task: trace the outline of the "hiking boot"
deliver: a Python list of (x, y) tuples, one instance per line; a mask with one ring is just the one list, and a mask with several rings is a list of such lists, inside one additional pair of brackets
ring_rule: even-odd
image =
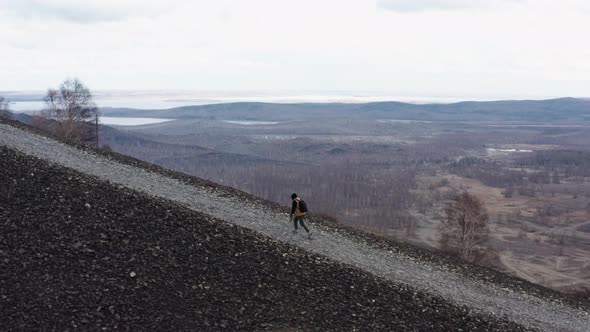
[(296, 229), (292, 231), (293, 234), (297, 234), (297, 230)]

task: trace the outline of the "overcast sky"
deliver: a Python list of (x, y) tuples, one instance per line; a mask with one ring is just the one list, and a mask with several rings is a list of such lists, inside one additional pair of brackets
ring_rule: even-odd
[(56, 85), (66, 77), (79, 77), (92, 89), (305, 90), (378, 91), (401, 95), (486, 97), (491, 96), (581, 96), (590, 97), (590, 0), (239, 0), (0, 0), (0, 90), (42, 90)]

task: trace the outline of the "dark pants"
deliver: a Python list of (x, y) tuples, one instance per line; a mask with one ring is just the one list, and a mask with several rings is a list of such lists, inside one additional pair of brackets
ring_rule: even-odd
[(305, 218), (305, 216), (295, 216), (294, 220), (293, 218), (294, 226), (295, 230), (299, 229), (298, 228), (298, 222), (299, 222), (301, 226), (305, 229), (305, 231), (309, 233), (309, 229), (306, 226), (304, 222)]

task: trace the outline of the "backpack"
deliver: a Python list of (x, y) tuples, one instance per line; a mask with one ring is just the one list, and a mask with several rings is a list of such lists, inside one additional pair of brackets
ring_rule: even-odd
[(307, 204), (301, 199), (299, 201), (299, 208), (300, 212), (308, 212)]

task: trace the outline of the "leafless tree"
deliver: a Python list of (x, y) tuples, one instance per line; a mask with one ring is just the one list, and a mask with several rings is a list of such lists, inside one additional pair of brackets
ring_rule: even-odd
[(477, 253), (482, 249), (481, 246), (488, 238), (488, 225), (489, 217), (485, 208), (483, 201), (465, 191), (448, 204), (446, 211), (446, 219), (443, 220), (441, 230), (441, 243), (445, 249), (456, 254), (466, 260), (472, 262), (478, 258)]
[(5, 98), (0, 96), (0, 117), (4, 118), (11, 119), (13, 118), (13, 114), (9, 111), (8, 102)]
[(55, 120), (59, 122), (59, 126), (57, 134), (68, 139), (85, 139), (87, 130), (84, 130), (84, 122), (91, 120), (96, 120), (98, 116), (98, 110), (93, 101), (91, 92), (78, 78), (65, 80), (58, 89), (48, 89), (47, 93), (44, 99), (46, 106), (42, 114), (47, 118)]

